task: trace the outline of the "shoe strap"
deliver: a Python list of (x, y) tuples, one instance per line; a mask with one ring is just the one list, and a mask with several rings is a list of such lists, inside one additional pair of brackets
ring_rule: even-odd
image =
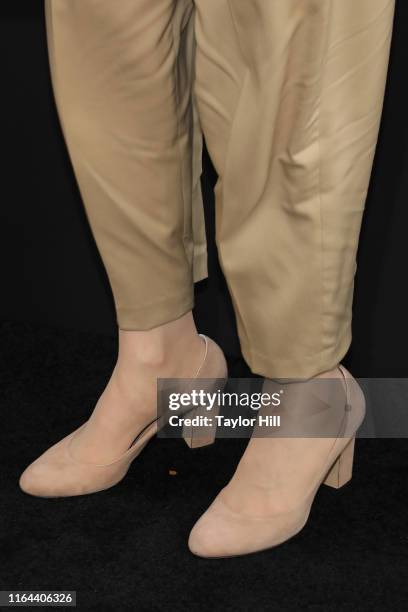
[(338, 368), (342, 375), (346, 393), (346, 404), (345, 409), (346, 411), (350, 411), (352, 407), (351, 405), (350, 392), (349, 386), (346, 375), (346, 371), (344, 367), (340, 364), (339, 363)]
[(200, 337), (204, 339), (205, 345), (205, 352), (203, 360), (201, 364), (197, 370), (195, 374), (194, 378), (197, 378), (201, 371), (203, 367), (207, 357), (208, 351), (209, 341), (208, 343), (208, 338), (206, 335), (202, 334), (198, 334)]

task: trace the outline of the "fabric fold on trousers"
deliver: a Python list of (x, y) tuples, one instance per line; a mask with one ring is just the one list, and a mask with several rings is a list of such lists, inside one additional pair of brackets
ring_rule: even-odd
[(135, 0), (122, 0), (117, 3), (94, 0), (46, 0), (45, 6), (49, 56), (54, 93), (62, 128), (89, 222), (111, 284), (119, 326), (123, 329), (149, 329), (180, 317), (193, 308), (193, 283), (207, 277), (207, 260), (203, 206), (200, 183), (202, 135), (192, 93), (195, 45), (192, 3), (188, 0)]
[(148, 329), (177, 318), (193, 307), (193, 283), (207, 276), (205, 231), (200, 180), (203, 135), (218, 176), (216, 187), (216, 239), (220, 261), (233, 302), (243, 355), (254, 373), (273, 378), (308, 378), (338, 365), (350, 346), (353, 288), (359, 235), (381, 118), (394, 14), (394, 0), (122, 0), (117, 3), (95, 0), (46, 0), (47, 34), (53, 85), (59, 116), (87, 214), (113, 289), (119, 326), (124, 329)]

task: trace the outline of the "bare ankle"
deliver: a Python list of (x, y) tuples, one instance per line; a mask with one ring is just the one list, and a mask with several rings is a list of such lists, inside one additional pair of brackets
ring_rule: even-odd
[(119, 330), (119, 347), (118, 364), (130, 363), (144, 367), (160, 369), (165, 367), (166, 363), (174, 359), (174, 355), (181, 355), (191, 348), (193, 350), (199, 346), (200, 342), (191, 311), (180, 318), (150, 330), (140, 331)]

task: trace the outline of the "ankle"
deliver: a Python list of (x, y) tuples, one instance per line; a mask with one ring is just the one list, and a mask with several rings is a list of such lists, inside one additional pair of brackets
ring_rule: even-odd
[(198, 335), (191, 312), (178, 319), (147, 331), (131, 331), (119, 330), (119, 346), (118, 365), (131, 363), (133, 368), (140, 366), (144, 368), (161, 370), (177, 356), (179, 357), (192, 350), (197, 350), (201, 341)]

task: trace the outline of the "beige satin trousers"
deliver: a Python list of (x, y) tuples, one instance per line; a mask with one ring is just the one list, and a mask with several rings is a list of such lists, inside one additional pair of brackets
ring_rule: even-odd
[(233, 301), (243, 354), (253, 372), (270, 377), (309, 377), (335, 366), (342, 359), (351, 342), (352, 300), (358, 238), (378, 134), (387, 72), (395, 0), (46, 0), (46, 25), (53, 88), (63, 132), (90, 224), (111, 282), (120, 329), (146, 330), (178, 318), (193, 307), (193, 282), (207, 276), (205, 232), (200, 184), (202, 133), (219, 177), (216, 186), (216, 238), (220, 261)]

